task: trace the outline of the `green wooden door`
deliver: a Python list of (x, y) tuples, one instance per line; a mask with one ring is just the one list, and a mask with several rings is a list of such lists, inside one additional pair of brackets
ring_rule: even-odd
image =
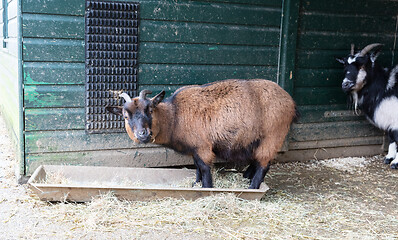
[(359, 48), (371, 43), (378, 42), (385, 44), (384, 50), (379, 59), (385, 67), (391, 67), (392, 63), (397, 64), (396, 44), (398, 3), (394, 1), (328, 1), (311, 0), (307, 1), (300, 1), (300, 9), (297, 23), (298, 32), (297, 37), (294, 84), (293, 94), (301, 112), (302, 116), (300, 123), (294, 126), (291, 133), (290, 150), (311, 149), (327, 156), (323, 148), (353, 148), (349, 153), (355, 155), (363, 155), (376, 154), (380, 152), (384, 134), (375, 128), (363, 117), (353, 115), (347, 105), (347, 97), (341, 90), (341, 84), (343, 76), (342, 66), (335, 61), (335, 57), (346, 56), (350, 51), (350, 46), (352, 42)]

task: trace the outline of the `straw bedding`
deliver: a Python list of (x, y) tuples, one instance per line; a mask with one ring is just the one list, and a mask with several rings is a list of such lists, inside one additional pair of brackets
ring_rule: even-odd
[[(386, 189), (373, 186), (367, 188), (363, 181), (378, 178), (382, 181), (397, 181), (398, 174), (385, 168), (380, 156), (372, 158), (327, 160), (307, 163), (274, 164), (265, 180), (272, 189), (261, 201), (249, 201), (240, 199), (232, 195), (223, 195), (203, 198), (193, 201), (181, 199), (167, 199), (145, 202), (136, 201), (130, 202), (117, 200), (112, 194), (100, 196), (85, 204), (61, 203), (57, 204), (43, 203), (43, 217), (49, 218), (53, 221), (73, 223), (73, 230), (88, 232), (113, 232), (117, 237), (119, 233), (128, 232), (132, 238), (147, 239), (163, 239), (181, 237), (185, 239), (340, 239), (398, 239), (396, 227), (398, 223), (398, 212), (396, 208), (397, 191), (390, 192)], [(226, 175), (216, 173), (215, 182), (222, 182), (221, 178)]]

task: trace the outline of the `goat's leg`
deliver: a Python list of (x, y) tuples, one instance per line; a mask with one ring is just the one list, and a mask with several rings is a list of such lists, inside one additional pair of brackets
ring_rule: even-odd
[(397, 152), (397, 140), (394, 139), (393, 129), (388, 131), (389, 143), (388, 154), (386, 156), (384, 160), (385, 164), (389, 164), (395, 159)]
[(264, 180), (264, 178), (270, 167), (270, 161), (275, 158), (278, 151), (282, 146), (286, 135), (289, 129), (285, 127), (281, 126), (277, 126), (277, 129), (280, 129), (280, 131), (273, 131), (269, 133), (267, 137), (262, 140), (257, 148), (254, 153), (254, 157), (258, 163), (257, 169), (249, 187), (251, 189), (258, 189), (260, 185)]
[(201, 177), (202, 183), (202, 187), (205, 188), (211, 188), (213, 187), (213, 183), (211, 173), (211, 168), (210, 166), (213, 161), (215, 157), (214, 153), (211, 151), (211, 147), (207, 148), (199, 149), (194, 155), (194, 159), (200, 172), (199, 175)]
[(194, 164), (196, 168), (196, 180), (194, 184), (193, 185), (202, 181), (202, 174), (198, 165), (196, 158), (194, 158)]
[(243, 174), (243, 177), (248, 179), (252, 180), (256, 172), (257, 167), (258, 163), (257, 162), (254, 162), (250, 163), (250, 164), (248, 168), (247, 168)]
[(265, 167), (260, 166), (262, 165), (258, 165), (255, 171), (255, 173), (251, 181), (251, 183), (249, 187), (249, 189), (259, 189), (259, 188), (261, 184), (264, 180), (264, 178), (266, 174), (269, 170), (270, 166), (269, 162), (268, 165)]
[[(394, 169), (398, 169), (398, 157), (397, 153), (398, 137), (398, 129), (393, 129), (395, 130), (391, 130), (391, 135), (393, 138), (395, 145), (391, 146), (392, 145), (391, 143), (389, 148), (392, 147), (392, 148), (395, 147), (395, 149), (391, 150), (393, 151), (393, 153), (395, 152), (395, 154), (394, 160), (392, 160), (390, 164), (390, 168)], [(393, 150), (395, 150), (394, 152)]]

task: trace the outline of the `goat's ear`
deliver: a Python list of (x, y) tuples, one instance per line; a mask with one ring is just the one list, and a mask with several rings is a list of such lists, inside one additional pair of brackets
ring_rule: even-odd
[(345, 63), (345, 62), (344, 58), (335, 58), (337, 62), (338, 62), (344, 65)]
[(116, 115), (122, 116), (123, 115), (122, 112), (123, 107), (119, 106), (108, 106), (104, 108), (107, 110), (107, 111)]
[(163, 100), (165, 95), (165, 91), (163, 89), (161, 92), (151, 99), (153, 107), (155, 107)]
[(370, 59), (372, 63), (374, 63), (380, 54), (381, 53), (381, 49), (379, 49), (375, 51), (370, 54)]

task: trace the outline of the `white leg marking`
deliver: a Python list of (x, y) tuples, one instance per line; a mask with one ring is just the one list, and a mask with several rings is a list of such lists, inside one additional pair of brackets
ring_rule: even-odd
[(398, 157), (396, 157), (391, 163), (390, 165), (398, 164)]
[(388, 150), (388, 154), (386, 155), (386, 159), (394, 159), (396, 158), (397, 150), (397, 145), (394, 141), (393, 143), (390, 143)]

